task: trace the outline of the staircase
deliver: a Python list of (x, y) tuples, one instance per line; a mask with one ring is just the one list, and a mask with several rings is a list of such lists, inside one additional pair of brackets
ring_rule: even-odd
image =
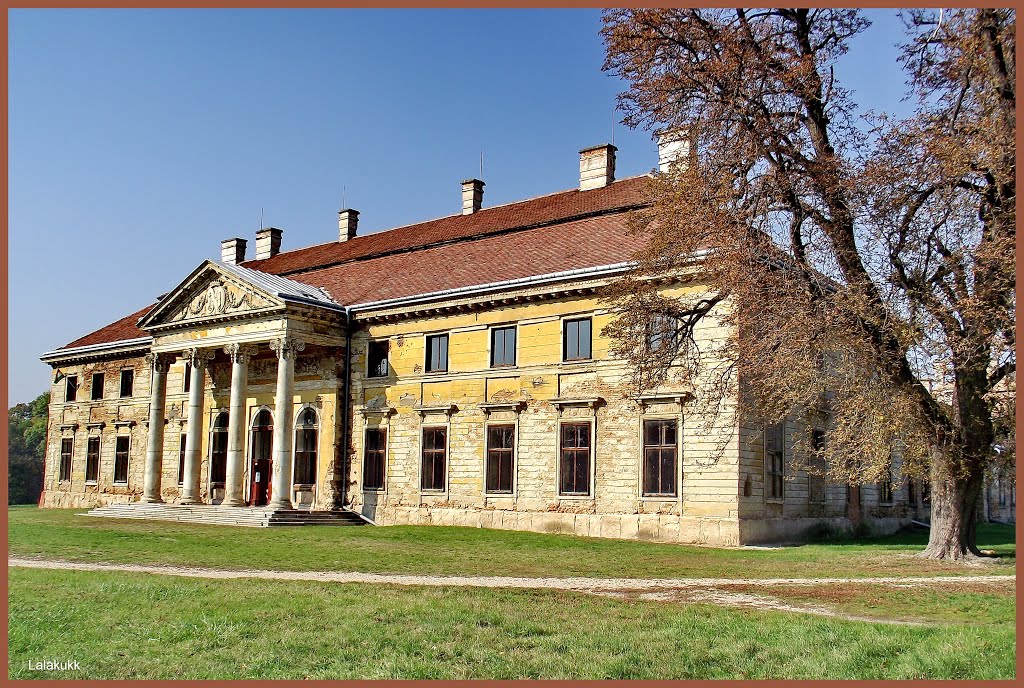
[(113, 504), (95, 508), (84, 514), (88, 516), (112, 518), (154, 520), (190, 523), (250, 527), (294, 526), (311, 525), (352, 526), (368, 523), (354, 512), (345, 510), (335, 511), (315, 511), (292, 509), (276, 509), (268, 507), (234, 507), (214, 505), (195, 505), (155, 504), (135, 502), (127, 504)]

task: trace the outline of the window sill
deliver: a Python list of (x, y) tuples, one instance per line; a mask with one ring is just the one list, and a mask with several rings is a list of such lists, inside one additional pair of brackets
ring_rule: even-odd
[(113, 481), (112, 485), (117, 486), (125, 486), (129, 485), (127, 480), (123, 481)]
[(98, 481), (90, 481), (86, 480), (84, 484), (87, 486), (96, 486), (98, 485)]
[(378, 494), (384, 494), (386, 491), (384, 487), (375, 488), (373, 487), (365, 487), (361, 488), (363, 493)]
[(566, 365), (577, 365), (589, 363), (593, 363), (595, 359), (591, 358), (582, 358), (578, 359), (565, 359), (561, 361), (561, 364)]
[(559, 500), (567, 500), (576, 501), (593, 500), (594, 496), (591, 494), (559, 494), (558, 497)]
[(781, 497), (765, 497), (763, 502), (770, 504), (784, 504), (785, 500), (784, 497), (780, 498)]
[(492, 370), (497, 370), (504, 371), (515, 370), (519, 367), (515, 364), (505, 364), (503, 365), (491, 365), (489, 369)]
[(666, 502), (674, 502), (679, 499), (679, 495), (665, 494), (646, 494), (641, 496), (641, 501)]
[(485, 499), (508, 499), (515, 498), (516, 495), (515, 492), (485, 492), (484, 495)]

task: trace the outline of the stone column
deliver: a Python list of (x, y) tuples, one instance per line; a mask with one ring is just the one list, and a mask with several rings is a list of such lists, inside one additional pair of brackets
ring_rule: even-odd
[(245, 410), (245, 395), (247, 386), (248, 360), (255, 352), (255, 347), (235, 343), (225, 346), (224, 350), (232, 359), (226, 475), (224, 505), (233, 506), (245, 506), (243, 494), (244, 454), (246, 421)]
[(172, 359), (166, 355), (150, 354), (145, 358), (151, 369), (151, 397), (147, 439), (147, 448), (143, 495), (140, 501), (146, 503), (161, 503), (162, 462), (164, 443), (164, 417), (166, 390), (166, 375)]
[(214, 357), (214, 351), (190, 347), (182, 353), (191, 366), (191, 373), (186, 438), (184, 470), (181, 498), (181, 504), (201, 504), (200, 491), (200, 473), (203, 417), (203, 404), (205, 392), (205, 372), (206, 362)]
[(278, 355), (278, 370), (275, 400), (275, 410), (273, 444), (272, 492), (270, 506), (277, 509), (292, 509), (291, 501), (294, 428), (293, 410), (294, 360), (296, 353), (304, 349), (304, 342), (291, 337), (271, 341), (271, 347)]

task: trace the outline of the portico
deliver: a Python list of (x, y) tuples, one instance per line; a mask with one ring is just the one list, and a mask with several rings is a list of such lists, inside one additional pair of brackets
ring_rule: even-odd
[[(332, 499), (324, 485), (334, 481), (320, 478), (311, 485), (294, 485), (294, 448), (296, 404), (318, 408), (316, 437), (332, 439), (337, 406), (335, 363), (344, 351), (345, 310), (319, 289), (236, 266), (205, 262), (142, 319), (139, 326), (153, 334), (153, 344), (147, 360), (152, 377), (144, 488), (140, 501), (150, 503), (173, 502), (184, 505), (215, 503), (230, 507), (265, 506), (279, 510), (330, 504)], [(167, 420), (168, 368), (183, 363), (188, 396), (181, 422), (184, 440), (180, 448), (180, 488), (176, 491), (161, 483), (167, 472), (164, 433)], [(273, 419), (269, 470), (254, 462), (255, 452), (253, 423), (260, 413)], [(316, 453), (322, 470), (313, 470), (317, 477), (329, 478), (331, 457)], [(296, 389), (296, 362), (300, 352), (306, 352), (300, 371), (306, 389)]]

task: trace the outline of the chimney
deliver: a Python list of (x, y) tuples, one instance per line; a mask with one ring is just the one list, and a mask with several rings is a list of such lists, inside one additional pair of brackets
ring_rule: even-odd
[(669, 172), (673, 164), (677, 163), (685, 167), (687, 158), (690, 152), (690, 143), (684, 130), (680, 129), (664, 130), (655, 133), (658, 142), (659, 172), (664, 173)]
[(343, 209), (338, 211), (339, 238), (339, 242), (344, 242), (355, 237), (357, 233), (359, 211), (351, 209)]
[(237, 238), (226, 239), (221, 242), (221, 262), (234, 265), (245, 261), (245, 257), (247, 242), (245, 239)]
[(462, 214), (466, 215), (474, 213), (480, 210), (482, 205), (483, 188), (486, 184), (478, 179), (467, 179), (462, 182), (462, 201), (463, 205)]
[(280, 251), (283, 231), (277, 228), (271, 227), (259, 230), (256, 234), (256, 252), (255, 259), (260, 260), (267, 259), (277, 255)]
[(613, 144), (604, 144), (580, 150), (580, 191), (605, 187), (614, 181), (615, 161), (615, 153), (617, 149)]

